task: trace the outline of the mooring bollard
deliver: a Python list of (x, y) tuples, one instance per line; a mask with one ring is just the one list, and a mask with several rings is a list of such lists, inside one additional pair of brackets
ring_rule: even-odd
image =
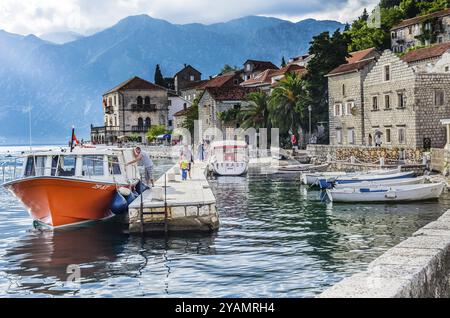
[(380, 157), (379, 159), (380, 163), (380, 167), (383, 167), (385, 164), (385, 158), (384, 157)]

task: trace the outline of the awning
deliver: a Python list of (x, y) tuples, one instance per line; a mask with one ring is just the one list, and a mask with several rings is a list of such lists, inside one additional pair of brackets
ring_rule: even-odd
[(162, 135), (158, 135), (156, 138), (161, 140), (166, 139), (171, 139), (171, 135), (169, 134), (166, 134)]

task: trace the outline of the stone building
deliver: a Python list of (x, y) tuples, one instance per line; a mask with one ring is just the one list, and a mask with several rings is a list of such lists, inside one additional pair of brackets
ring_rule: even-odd
[(229, 87), (239, 86), (242, 81), (241, 74), (238, 70), (235, 72), (230, 72), (223, 75), (212, 77), (208, 80), (203, 80), (196, 82), (192, 83), (181, 90), (180, 95), (181, 97), (190, 102), (192, 102), (198, 97), (200, 97), (204, 90), (208, 88)]
[(256, 76), (262, 72), (269, 69), (277, 69), (279, 68), (272, 63), (273, 62), (265, 61), (252, 60), (248, 59), (244, 64), (244, 68), (242, 74), (242, 75), (243, 80), (248, 80), (255, 77)]
[(145, 142), (147, 130), (153, 125), (168, 125), (168, 90), (162, 87), (149, 82), (138, 77), (133, 77), (110, 90), (103, 95), (104, 126), (98, 127), (91, 126), (91, 141), (95, 143), (114, 143), (121, 139), (128, 137), (137, 136), (140, 141)]
[(174, 84), (175, 90), (179, 95), (181, 90), (193, 83), (201, 80), (201, 72), (200, 72), (190, 65), (185, 64), (183, 69), (182, 69), (174, 75)]
[(183, 124), (187, 117), (188, 111), (189, 111), (189, 107), (187, 107), (177, 112), (173, 115), (173, 128), (175, 132), (178, 129), (183, 128)]
[[(217, 128), (222, 130), (229, 127), (225, 127), (219, 118), (219, 114), (234, 108), (235, 109), (239, 109), (248, 106), (247, 97), (250, 92), (258, 91), (256, 89), (237, 86), (230, 87), (217, 87), (205, 89), (199, 101), (199, 120), (201, 124), (202, 133), (211, 128)], [(234, 128), (238, 128), (239, 124), (237, 124)]]
[(379, 55), (374, 48), (350, 53), (346, 64), (341, 65), (328, 74), (329, 108), (329, 121), (330, 143), (337, 145), (360, 145), (365, 144), (364, 125), (364, 89), (363, 84), (367, 75), (375, 63), (376, 59)]
[(272, 90), (281, 79), (283, 79), (286, 73), (296, 73), (302, 76), (306, 73), (306, 68), (295, 64), (289, 64), (279, 69), (268, 69), (260, 73), (254, 77), (245, 81), (240, 84), (243, 87), (253, 88), (257, 88), (263, 92), (270, 94)]
[(430, 47), (412, 51), (400, 57), (388, 50), (383, 53), (367, 76), (364, 82), (364, 102), (365, 106), (364, 119), (364, 127), (368, 145), (373, 145), (375, 136), (380, 133), (383, 145), (388, 146), (409, 147), (416, 148), (443, 147), (446, 142), (446, 133), (439, 120), (450, 117), (450, 73), (440, 71), (445, 68), (445, 59), (449, 64), (447, 54), (448, 48), (446, 43)]
[(411, 47), (421, 45), (429, 45), (437, 43), (441, 43), (450, 42), (450, 9), (446, 9), (426, 15), (416, 17), (404, 20), (391, 29), (391, 47), (394, 53), (399, 53), (404, 52)]

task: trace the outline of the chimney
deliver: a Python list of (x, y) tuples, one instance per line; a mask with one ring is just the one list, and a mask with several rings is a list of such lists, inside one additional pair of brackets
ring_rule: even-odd
[(213, 76), (210, 75), (209, 78), (210, 80), (213, 79)]
[(187, 66), (187, 64), (185, 62), (184, 65), (185, 69)]

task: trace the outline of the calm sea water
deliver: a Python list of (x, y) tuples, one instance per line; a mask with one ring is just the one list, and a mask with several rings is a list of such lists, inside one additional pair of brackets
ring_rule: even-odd
[[(369, 262), (410, 235), (417, 229), (436, 218), (450, 207), (450, 198), (447, 194), (438, 202), (390, 205), (373, 205), (327, 204), (320, 201), (318, 192), (301, 187), (296, 177), (265, 175), (253, 170), (247, 177), (231, 178), (218, 178), (210, 182), (217, 198), (221, 221), (221, 228), (216, 234), (154, 237), (129, 236), (119, 223), (106, 222), (86, 227), (53, 232), (34, 229), (27, 213), (19, 202), (3, 189), (0, 189), (0, 297), (52, 297), (59, 296), (94, 297), (312, 297), (345, 277), (365, 269)], [(80, 265), (82, 278), (80, 286), (67, 284), (67, 265)], [(162, 173), (172, 164), (167, 161), (156, 161), (157, 172)]]

